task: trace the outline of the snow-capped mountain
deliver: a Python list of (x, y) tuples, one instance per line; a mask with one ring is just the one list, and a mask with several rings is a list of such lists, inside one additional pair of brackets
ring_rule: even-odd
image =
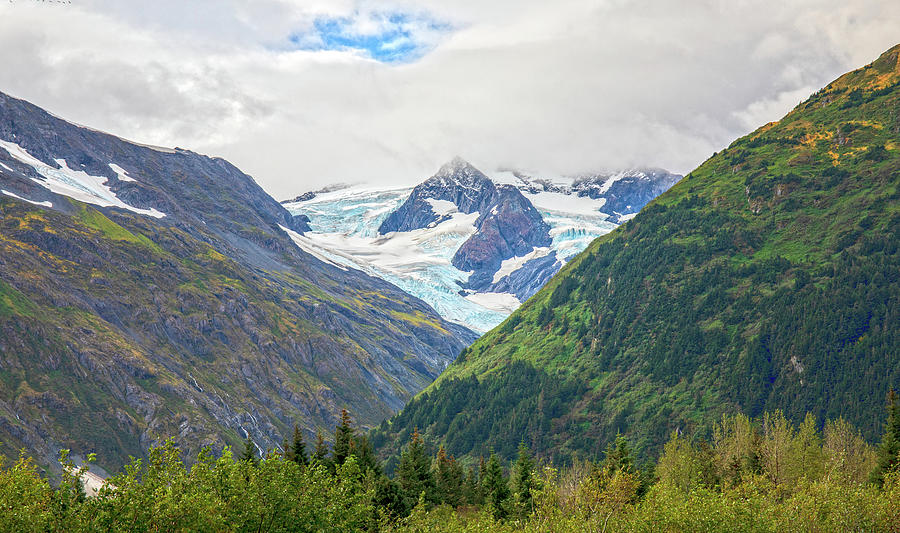
[(660, 170), (634, 170), (616, 173), (550, 179), (528, 176), (520, 172), (498, 171), (489, 176), (458, 157), (415, 188), (387, 189), (361, 186), (335, 187), (304, 194), (284, 204), (293, 215), (308, 217), (311, 231), (293, 238), (304, 250), (336, 265), (355, 268), (380, 277), (431, 304), (443, 317), (483, 332), (493, 327), (535, 292), (573, 256), (585, 248), (593, 239), (610, 231), (681, 177)]
[(469, 291), (489, 292), (505, 260), (533, 256), (536, 249), (548, 250), (551, 243), (550, 228), (540, 214), (515, 186), (496, 183), (466, 161), (457, 158), (442, 167), (435, 175), (413, 189), (408, 199), (379, 226), (379, 233), (385, 235), (395, 232), (406, 232), (435, 227), (452, 218), (453, 213), (477, 214), (473, 232), (454, 253), (450, 263), (458, 270), (471, 273), (461, 286)]
[(560, 201), (567, 203), (571, 201), (570, 195), (600, 201), (599, 211), (608, 215), (610, 220), (620, 223), (629, 219), (654, 198), (667, 190), (683, 177), (658, 168), (643, 168), (620, 171), (552, 178), (534, 177), (520, 171), (510, 170), (501, 171), (495, 174), (494, 179), (503, 183), (508, 183), (517, 187), (536, 205), (559, 206)]

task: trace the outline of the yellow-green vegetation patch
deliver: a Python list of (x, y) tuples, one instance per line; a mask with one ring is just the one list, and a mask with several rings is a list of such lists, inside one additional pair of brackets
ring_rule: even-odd
[(14, 315), (33, 317), (38, 307), (23, 294), (1, 280), (0, 281), (0, 317)]
[(86, 204), (75, 204), (79, 206), (78, 219), (82, 224), (99, 232), (107, 239), (128, 242), (149, 248), (161, 254), (162, 249), (151, 240), (145, 236), (140, 234), (136, 235), (111, 220), (98, 210)]
[(204, 256), (215, 261), (222, 262), (227, 262), (227, 257), (217, 251), (211, 246), (207, 246), (204, 251)]
[(409, 323), (417, 327), (429, 327), (446, 334), (447, 332), (439, 322), (433, 318), (429, 317), (419, 310), (415, 310), (413, 313), (395, 310), (390, 310), (390, 315), (397, 320)]

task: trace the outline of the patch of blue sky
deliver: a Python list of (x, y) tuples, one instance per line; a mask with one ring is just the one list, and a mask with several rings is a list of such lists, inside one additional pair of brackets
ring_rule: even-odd
[(288, 38), (294, 48), (306, 50), (328, 50), (357, 51), (383, 63), (400, 63), (414, 61), (422, 57), (435, 47), (440, 37), (452, 30), (451, 25), (420, 14), (394, 13), (387, 12), (369, 13), (357, 13), (352, 16), (323, 18), (316, 19), (309, 30), (292, 34)]

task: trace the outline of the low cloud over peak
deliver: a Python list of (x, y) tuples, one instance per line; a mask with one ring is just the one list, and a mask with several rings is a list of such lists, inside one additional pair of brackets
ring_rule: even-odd
[(149, 144), (181, 146), (225, 157), (252, 174), (276, 197), (285, 197), (335, 181), (411, 183), (429, 175), (454, 154), (462, 153), (487, 166), (512, 166), (569, 175), (599, 168), (658, 166), (684, 173), (740, 135), (781, 116), (803, 98), (844, 71), (866, 63), (895, 43), (900, 4), (881, 0), (772, 2), (561, 1), (499, 0), (492, 2), (444, 1), (262, 0), (255, 2), (198, 0), (190, 3), (168, 0), (145, 3), (83, 0), (70, 4), (0, 3), (0, 90), (31, 101), (71, 120)]

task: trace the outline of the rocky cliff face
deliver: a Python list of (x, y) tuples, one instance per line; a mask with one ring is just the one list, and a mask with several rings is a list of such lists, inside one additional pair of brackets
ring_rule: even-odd
[(374, 277), (321, 262), (296, 247), (290, 236), (309, 230), (304, 217), (291, 215), (246, 175), (226, 161), (185, 151), (145, 147), (62, 121), (28, 103), (0, 94), (0, 440), (7, 455), (23, 447), (49, 465), (61, 446), (78, 453), (97, 452), (102, 466), (113, 468), (162, 439), (173, 436), (190, 455), (204, 445), (238, 444), (249, 433), (262, 449), (275, 448), (294, 423), (311, 432), (332, 427), (341, 408), (348, 407), (361, 425), (375, 425), (429, 383), (476, 335), (441, 319), (427, 304)]
[(497, 187), (487, 176), (467, 162), (458, 157), (441, 167), (437, 173), (413, 189), (408, 199), (382, 222), (378, 231), (382, 234), (398, 231), (404, 232), (428, 227), (448, 218), (448, 208), (442, 208), (433, 201), (449, 202), (460, 212), (468, 214), (477, 212), (486, 213), (495, 205), (497, 197)]
[(452, 264), (461, 270), (474, 272), (465, 286), (474, 289), (485, 288), (505, 259), (526, 255), (536, 248), (549, 246), (552, 241), (549, 234), (549, 227), (531, 203), (514, 187), (507, 185), (498, 185), (492, 201), (476, 222), (477, 232), (458, 249), (452, 260)]
[(571, 188), (577, 196), (606, 200), (602, 208), (603, 212), (610, 214), (615, 222), (621, 222), (625, 217), (637, 213), (652, 200), (667, 190), (680, 180), (683, 176), (660, 169), (635, 169), (612, 175), (595, 175), (582, 177), (575, 180)]

